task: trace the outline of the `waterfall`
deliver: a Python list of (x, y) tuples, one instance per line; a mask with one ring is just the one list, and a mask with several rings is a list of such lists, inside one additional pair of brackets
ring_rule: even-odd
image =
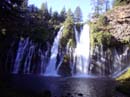
[[(12, 73), (19, 74), (17, 73), (30, 74), (35, 74), (37, 73), (41, 75), (50, 76), (59, 76), (57, 75), (67, 76), (86, 77), (94, 75), (103, 76), (113, 76), (115, 77), (120, 75), (128, 69), (130, 65), (129, 55), (130, 57), (130, 49), (127, 45), (120, 48), (118, 47), (106, 48), (105, 49), (103, 45), (96, 45), (93, 49), (91, 55), (90, 52), (90, 37), (89, 26), (88, 24), (84, 24), (83, 29), (79, 32), (75, 25), (73, 29), (75, 33), (73, 33), (73, 40), (75, 40), (76, 48), (74, 45), (74, 47), (70, 45), (70, 40), (68, 37), (68, 41), (64, 50), (60, 49), (59, 48), (60, 41), (62, 37), (63, 27), (61, 27), (59, 31), (58, 31), (51, 48), (49, 42), (45, 45), (47, 49), (44, 50), (41, 44), (35, 42), (29, 38), (21, 38), (19, 41), (17, 53), (16, 57), (14, 60), (14, 64)], [(68, 55), (67, 56), (67, 57), (64, 56)], [(49, 56), (50, 53), (50, 58)]]
[(75, 35), (76, 43), (79, 43), (79, 34), (76, 28), (76, 26), (74, 27)]
[(129, 56), (129, 47), (123, 47), (126, 49), (123, 49), (123, 53), (122, 54), (118, 54), (118, 53), (115, 48), (114, 53), (115, 51), (114, 56), (115, 57), (114, 60), (113, 64), (114, 68), (114, 71), (112, 75), (112, 77), (117, 77), (121, 75), (122, 74), (127, 71), (128, 68), (130, 68), (130, 63), (129, 58), (128, 54)]
[(62, 32), (63, 28), (63, 25), (58, 32), (56, 38), (55, 38), (51, 49), (51, 53), (50, 60), (47, 67), (45, 72), (44, 75), (51, 76), (58, 75), (57, 73), (56, 64), (56, 60), (57, 62), (56, 58), (57, 60), (58, 48), (59, 44), (62, 34), (63, 30)]
[(20, 39), (18, 48), (17, 55), (15, 61), (14, 68), (13, 69), (13, 73), (18, 73), (20, 68), (20, 64), (23, 58), (24, 52), (27, 47), (29, 42), (29, 38), (25, 38), (27, 39)]
[(30, 69), (32, 57), (34, 53), (35, 49), (35, 44), (34, 46), (32, 42), (30, 42), (30, 45), (29, 50), (27, 54), (26, 59), (24, 65), (24, 71), (22, 72), (26, 73), (30, 73)]
[[(76, 66), (76, 75), (81, 75), (88, 74), (89, 62), (89, 56), (90, 46), (90, 42), (89, 37), (90, 39), (89, 34), (89, 25), (87, 24), (86, 23), (83, 27), (83, 28), (80, 35), (79, 41), (77, 41), (77, 45), (75, 49), (74, 55), (75, 59), (75, 62), (74, 62)], [(76, 34), (76, 40), (78, 40), (77, 37), (78, 37), (77, 30), (75, 36)]]
[(34, 43), (31, 39), (27, 38), (23, 39), (21, 38), (19, 41), (19, 43), (17, 53), (15, 60), (15, 63), (14, 64), (12, 73), (16, 74), (21, 73), (25, 74), (38, 73), (43, 74), (45, 70), (46, 63), (47, 63), (49, 51), (49, 47), (47, 50), (42, 50), (41, 46), (39, 45), (41, 44)]

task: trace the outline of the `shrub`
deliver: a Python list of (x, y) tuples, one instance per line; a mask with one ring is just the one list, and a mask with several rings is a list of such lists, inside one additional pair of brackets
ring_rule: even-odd
[(97, 45), (99, 45), (110, 46), (111, 41), (112, 39), (112, 35), (108, 32), (95, 32), (97, 33), (93, 33), (92, 32), (91, 37), (90, 41), (91, 39), (91, 43), (92, 47), (93, 47)]
[(119, 6), (126, 5), (130, 3), (130, 0), (114, 0), (113, 5), (114, 6)]
[(98, 25), (101, 26), (106, 26), (107, 24), (107, 17), (103, 15), (101, 15), (99, 16)]

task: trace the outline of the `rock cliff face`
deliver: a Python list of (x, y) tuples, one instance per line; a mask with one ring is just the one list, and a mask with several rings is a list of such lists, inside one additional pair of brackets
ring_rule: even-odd
[(120, 41), (127, 40), (130, 38), (130, 25), (129, 27), (130, 21), (130, 5), (126, 5), (128, 6), (120, 6), (113, 8), (114, 9), (110, 11), (105, 14), (106, 18), (107, 16), (108, 25), (110, 25), (110, 26), (109, 30), (112, 35), (118, 40)]
[[(107, 32), (111, 34), (113, 38), (112, 38), (109, 40), (105, 40), (105, 42), (110, 41), (110, 45), (109, 46), (105, 46), (103, 43), (94, 47), (91, 54), (90, 70), (92, 74), (96, 74), (107, 75), (117, 76), (119, 74), (123, 71), (130, 66), (130, 60), (129, 62), (130, 54), (130, 19), (130, 5), (127, 5), (123, 6), (119, 6), (114, 8), (108, 12), (104, 14), (105, 19), (106, 21), (106, 25), (102, 25), (102, 27), (99, 27), (100, 32), (104, 33)], [(97, 32), (98, 34), (98, 31)], [(112, 45), (113, 44), (115, 45)], [(117, 44), (119, 45), (116, 45)]]

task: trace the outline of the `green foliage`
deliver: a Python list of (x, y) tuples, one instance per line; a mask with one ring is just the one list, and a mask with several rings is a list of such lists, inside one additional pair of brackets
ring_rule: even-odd
[(130, 44), (130, 37), (129, 36), (124, 39), (120, 41), (121, 43), (126, 44)]
[(61, 43), (60, 43), (62, 48), (66, 47), (67, 43), (68, 43), (69, 39), (74, 39), (74, 33), (73, 29), (74, 31), (73, 27), (74, 23), (73, 14), (70, 9), (69, 11), (68, 9), (67, 17), (63, 25), (64, 25), (63, 34), (62, 33)]
[(114, 6), (119, 6), (126, 5), (130, 3), (130, 0), (114, 0), (113, 5)]
[[(61, 19), (62, 16), (66, 17), (63, 13), (61, 17), (61, 15), (57, 12), (53, 12), (52, 13), (51, 8), (49, 12), (46, 3), (43, 3), (41, 9), (39, 9), (33, 5), (26, 6), (28, 5), (27, 2), (29, 0), (0, 0), (0, 63), (3, 65), (0, 65), (0, 73), (3, 71), (7, 71), (8, 67), (12, 68), (14, 60), (13, 60), (16, 55), (17, 50), (18, 48), (18, 44), (20, 37), (27, 38), (25, 37), (29, 37), (33, 42), (36, 42), (36, 44), (40, 44), (39, 48), (40, 47), (46, 50), (47, 46), (47, 42), (51, 43), (50, 44), (50, 45), (52, 44), (54, 40), (55, 34), (54, 32), (58, 32), (60, 25), (66, 19), (64, 18)], [(11, 51), (11, 54), (7, 53)], [(3, 60), (6, 59), (8, 60)], [(8, 62), (6, 61), (9, 60)], [(12, 57), (13, 55), (14, 57)]]
[(117, 78), (115, 79), (118, 81), (123, 82), (128, 79), (130, 79), (130, 67), (126, 72)]
[(96, 23), (92, 22), (89, 24), (91, 28), (91, 33), (95, 33), (100, 31), (99, 25)]
[(112, 36), (107, 30), (108, 26), (109, 26), (107, 22), (107, 17), (103, 15), (100, 15), (98, 19), (93, 22), (90, 22), (89, 24), (91, 28), (91, 40), (90, 38), (91, 42), (92, 47), (93, 47), (97, 45), (111, 46), (110, 45), (110, 44), (112, 40)]
[(63, 23), (65, 21), (66, 15), (66, 11), (65, 7), (61, 10), (60, 15), (60, 19)]
[(98, 26), (106, 26), (107, 24), (107, 17), (103, 15), (100, 15), (99, 18), (98, 22)]
[(108, 32), (95, 32), (97, 33), (93, 33), (92, 32), (91, 37), (90, 41), (91, 39), (91, 43), (92, 47), (93, 47), (97, 45), (99, 45), (110, 46), (111, 41), (112, 39), (112, 35)]
[(69, 66), (69, 62), (70, 58), (69, 55), (64, 55), (64, 59), (63, 61), (64, 65), (66, 62)]
[(1, 33), (4, 35), (6, 35), (6, 29), (4, 27), (2, 30), (1, 28)]
[(69, 47), (75, 47), (76, 45), (74, 44), (76, 44), (74, 40), (75, 39), (69, 39), (67, 45), (69, 45)]
[(89, 24), (91, 28), (91, 32), (94, 33), (102, 31), (102, 28), (104, 28), (104, 29), (108, 27), (107, 17), (103, 15), (100, 15), (99, 18), (92, 22), (89, 22)]
[(116, 79), (118, 83), (117, 87), (116, 88), (117, 90), (123, 93), (130, 95), (130, 91), (129, 93), (130, 89), (130, 67), (126, 72), (117, 78)]
[(48, 35), (48, 33), (47, 29), (46, 29), (43, 27), (38, 27), (34, 29), (33, 32), (33, 34), (32, 32), (30, 36), (34, 41), (39, 42), (41, 42), (39, 41), (43, 42), (47, 41), (49, 33)]
[(48, 12), (47, 3), (42, 3), (41, 8), (41, 9), (43, 12), (44, 13)]

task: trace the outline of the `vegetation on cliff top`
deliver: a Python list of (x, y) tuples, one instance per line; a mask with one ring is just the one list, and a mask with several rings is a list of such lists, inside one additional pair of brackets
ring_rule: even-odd
[(92, 47), (95, 47), (97, 45), (98, 46), (99, 45), (103, 45), (109, 47), (111, 44), (112, 37), (111, 33), (106, 29), (110, 26), (106, 23), (108, 23), (107, 20), (106, 16), (102, 15), (100, 15), (98, 19), (94, 22), (91, 22), (89, 23), (91, 28), (91, 39), (90, 37)]
[[(94, 16), (89, 24), (90, 24), (91, 30), (91, 43), (92, 47), (95, 47), (97, 45), (102, 45), (107, 47), (112, 46), (114, 46), (122, 44), (129, 44), (130, 40), (129, 36), (127, 35), (128, 36), (123, 36), (124, 35), (123, 32), (120, 32), (123, 30), (120, 31), (118, 27), (118, 18), (122, 17), (119, 15), (114, 15), (117, 14), (113, 12), (121, 12), (119, 11), (120, 9), (119, 7), (118, 9), (113, 7), (113, 9), (109, 10), (108, 10), (104, 13), (96, 13), (95, 11)], [(128, 0), (114, 0), (114, 6), (122, 5), (126, 4), (125, 5), (130, 3), (130, 1)], [(119, 37), (119, 33), (123, 33), (121, 34), (123, 35)], [(118, 35), (113, 34), (113, 33), (117, 33)], [(95, 18), (95, 13), (96, 14), (99, 14), (97, 15), (96, 16)], [(114, 22), (115, 21), (117, 21), (117, 23)], [(116, 25), (116, 23), (117, 24), (117, 28)], [(128, 32), (127, 30), (126, 34)], [(122, 27), (121, 29), (123, 29)], [(114, 29), (116, 30), (113, 30)]]
[(73, 39), (73, 32), (74, 34), (73, 25), (74, 25), (73, 14), (71, 10), (69, 9), (67, 13), (67, 17), (63, 25), (64, 25), (64, 27), (62, 37), (60, 43), (61, 48), (65, 48), (67, 44), (67, 41), (68, 43), (69, 39)]
[(114, 0), (113, 5), (114, 6), (119, 6), (126, 5), (130, 3), (130, 0)]

